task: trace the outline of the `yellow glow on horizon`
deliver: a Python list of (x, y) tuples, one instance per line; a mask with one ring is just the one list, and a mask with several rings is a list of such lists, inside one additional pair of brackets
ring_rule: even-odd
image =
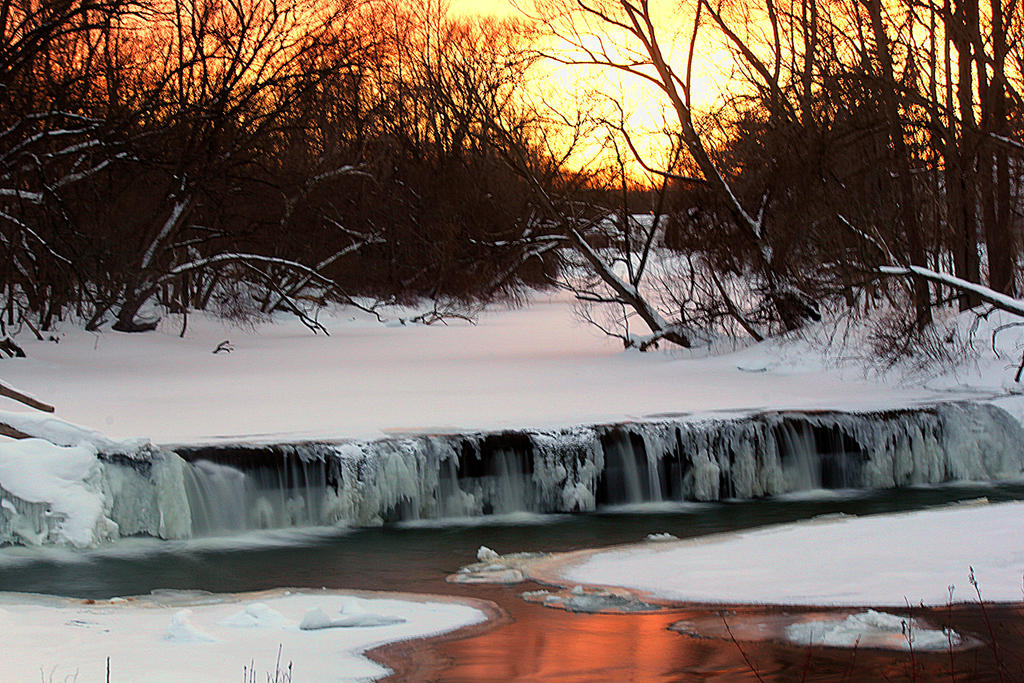
[[(679, 124), (666, 96), (648, 81), (607, 67), (559, 65), (551, 62), (541, 68), (542, 76), (539, 80), (544, 91), (527, 94), (556, 107), (592, 107), (609, 120), (624, 116), (635, 145), (651, 168), (663, 169), (669, 156), (671, 141), (664, 131), (677, 129)], [(656, 1), (652, 4), (663, 50), (678, 72), (682, 72), (689, 46), (686, 3)], [(718, 80), (725, 55), (719, 47), (698, 39), (691, 99), (696, 110), (711, 108), (722, 92)], [(529, 19), (535, 0), (450, 0), (450, 8), (453, 14)], [(628, 60), (635, 55), (636, 43), (616, 37), (611, 28), (598, 22), (589, 28), (600, 33), (603, 39), (597, 40), (597, 33), (588, 34), (585, 25), (579, 38), (590, 47), (603, 45), (614, 59)], [(614, 154), (604, 149), (606, 140), (597, 134), (571, 157), (571, 166), (581, 169), (615, 164)], [(644, 171), (620, 139), (620, 150), (629, 160), (629, 174), (634, 180), (651, 183), (660, 182), (660, 178)], [(554, 40), (548, 53), (569, 58), (580, 50)], [(612, 99), (622, 105), (622, 113), (611, 103)]]
[(508, 17), (522, 14), (510, 0), (451, 0), (451, 7), (453, 11), (458, 14), (466, 14), (487, 15), (501, 17)]

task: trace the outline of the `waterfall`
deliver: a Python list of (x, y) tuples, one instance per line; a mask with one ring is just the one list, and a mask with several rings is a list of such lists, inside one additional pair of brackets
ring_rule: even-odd
[[(608, 504), (760, 497), (814, 489), (885, 488), (963, 480), (994, 480), (1019, 477), (1024, 469), (1024, 431), (1000, 408), (976, 404), (945, 404), (925, 409), (862, 414), (828, 413), (765, 413), (742, 418), (662, 421), (576, 427), (557, 430), (421, 436), (337, 445), (319, 444), (219, 449), (214, 447), (179, 450), (192, 464), (186, 480), (195, 533), (305, 524), (373, 525), (402, 520), (483, 515), (527, 511), (537, 513), (587, 511)], [(240, 510), (210, 510), (209, 499)]]
[[(104, 509), (120, 535), (145, 534), (167, 538), (230, 534), (253, 529), (337, 525), (367, 526), (407, 520), (528, 512), (539, 513), (590, 511), (604, 505), (667, 501), (747, 499), (821, 488), (884, 489), (961, 480), (983, 481), (1019, 478), (1024, 470), (1024, 430), (1008, 413), (988, 404), (952, 403), (918, 409), (856, 414), (771, 412), (742, 417), (685, 419), (534, 430), (403, 437), (361, 442), (179, 447), (176, 452), (156, 451), (148, 461), (103, 458), (103, 476), (97, 479), (107, 502)], [(0, 490), (0, 544), (23, 542), (54, 523), (43, 506), (18, 499)]]

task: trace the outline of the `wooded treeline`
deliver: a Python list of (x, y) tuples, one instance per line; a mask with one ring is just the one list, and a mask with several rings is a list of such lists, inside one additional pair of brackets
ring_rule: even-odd
[[(1017, 0), (693, 0), (662, 6), (628, 0), (546, 0), (520, 21), (455, 17), (433, 0), (0, 0), (0, 242), (4, 325), (46, 329), (71, 314), (91, 328), (147, 329), (156, 324), (148, 306), (178, 312), (201, 309), (244, 318), (289, 309), (317, 327), (310, 311), (323, 301), (485, 301), (514, 295), (524, 284), (565, 286), (606, 311), (593, 322), (642, 349), (663, 339), (688, 346), (724, 333), (760, 339), (819, 318), (825, 309), (858, 312), (885, 304), (900, 312), (906, 337), (927, 328), (936, 307), (973, 307), (980, 298), (960, 280), (1014, 296), (1020, 288), (1024, 51), (1022, 10)], [(582, 103), (544, 91), (553, 62), (629, 74), (637, 86)], [(655, 100), (667, 113), (659, 155), (627, 115), (644, 100)], [(720, 96), (706, 102), (693, 98), (709, 71), (701, 54), (716, 62)]]
[(74, 312), (90, 329), (109, 323), (121, 331), (148, 330), (156, 321), (144, 308), (155, 302), (167, 310), (210, 309), (229, 316), (249, 316), (282, 308), (303, 313), (322, 300), (344, 301), (355, 295), (397, 300), (490, 297), (514, 282), (497, 276), (509, 266), (484, 241), (524, 215), (523, 180), (511, 172), (471, 128), (484, 115), (519, 125), (514, 91), (532, 60), (522, 47), (529, 36), (512, 22), (449, 20), (439, 6), (291, 0), (2, 0), (0, 64), (0, 273), (3, 282), (4, 324), (47, 329), (61, 316)]
[[(641, 166), (669, 190), (662, 221), (667, 246), (684, 258), (658, 274), (643, 270), (647, 254), (636, 255), (622, 229), (624, 247), (606, 263), (619, 266), (620, 283), (607, 276), (590, 281), (586, 297), (624, 306), (615, 324), (624, 341), (642, 346), (663, 337), (686, 345), (722, 329), (757, 340), (819, 318), (823, 311), (889, 309), (895, 353), (929, 326), (937, 307), (969, 308), (982, 301), (1003, 303), (993, 292), (1014, 295), (1020, 288), (1021, 158), (1022, 15), (1019, 3), (1000, 0), (762, 0), (755, 2), (697, 0), (675, 4), (625, 0), (546, 0), (538, 10), (548, 32), (560, 37), (559, 61), (628, 75), (669, 111), (664, 130), (666, 142), (680, 152), (668, 162), (644, 158), (642, 136), (624, 113), (608, 122)], [(647, 321), (654, 335), (631, 335), (626, 327), (632, 314)], [(712, 104), (694, 98), (713, 79), (720, 95)], [(655, 236), (635, 225), (633, 246)], [(643, 310), (645, 303), (656, 309), (660, 319)]]

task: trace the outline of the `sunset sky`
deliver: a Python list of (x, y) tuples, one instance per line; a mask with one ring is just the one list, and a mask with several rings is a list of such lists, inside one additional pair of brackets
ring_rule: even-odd
[[(662, 169), (667, 156), (668, 140), (660, 131), (675, 128), (674, 114), (665, 95), (643, 80), (609, 68), (559, 65), (552, 62), (540, 68), (549, 70), (546, 76), (538, 81), (546, 91), (542, 96), (545, 101), (561, 108), (563, 99), (570, 108), (578, 103), (584, 106), (601, 105), (606, 97), (622, 103), (635, 143), (651, 166)], [(719, 90), (714, 74), (728, 57), (716, 47), (698, 42), (698, 55), (694, 65), (693, 99), (698, 108), (704, 103), (710, 104)], [(690, 35), (680, 39), (675, 33), (688, 30), (687, 22), (673, 16), (680, 6), (673, 3), (652, 3), (652, 11), (662, 18), (659, 34), (664, 49), (681, 73)], [(450, 0), (452, 12), (503, 17), (526, 16), (519, 7), (532, 8), (532, 0)], [(602, 153), (600, 140), (595, 139), (574, 156), (574, 165), (585, 166), (612, 160), (611, 153)], [(590, 24), (590, 29), (609, 41), (601, 41), (605, 46), (636, 45), (631, 41), (617, 40), (606, 25)], [(638, 179), (647, 175), (630, 160), (631, 174)], [(606, 117), (615, 118), (619, 115), (613, 105), (604, 110)], [(567, 45), (553, 42), (552, 52), (564, 51)], [(622, 153), (629, 158), (631, 153), (623, 146)], [(586, 36), (585, 41), (590, 45), (591, 39)]]
[(469, 13), (478, 13), (500, 15), (507, 15), (519, 12), (509, 0), (451, 0), (452, 8), (458, 11)]

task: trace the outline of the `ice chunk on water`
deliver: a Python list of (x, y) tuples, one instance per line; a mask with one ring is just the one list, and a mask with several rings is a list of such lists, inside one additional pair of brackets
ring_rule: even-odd
[(499, 559), (500, 555), (495, 551), (485, 546), (480, 546), (477, 552), (477, 559), (481, 562), (493, 562)]
[(619, 593), (600, 588), (591, 588), (576, 584), (573, 588), (552, 593), (546, 590), (524, 592), (519, 595), (528, 602), (538, 602), (547, 607), (562, 609), (571, 612), (594, 613), (621, 613), (658, 611), (663, 608), (656, 604), (646, 602), (635, 596), (625, 593)]
[(836, 647), (881, 647), (890, 649), (939, 650), (960, 646), (962, 639), (956, 632), (930, 628), (911, 618), (873, 610), (868, 611), (850, 615), (843, 619), (827, 618), (792, 624), (785, 629), (786, 637), (792, 642), (805, 645), (809, 644)]

